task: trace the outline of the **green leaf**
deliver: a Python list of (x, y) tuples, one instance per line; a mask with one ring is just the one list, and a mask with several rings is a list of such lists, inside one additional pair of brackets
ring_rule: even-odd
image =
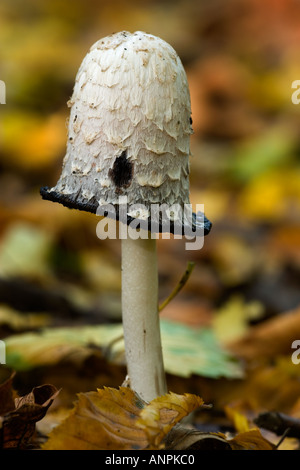
[(0, 276), (25, 276), (41, 278), (45, 278), (49, 275), (48, 260), (49, 251), (52, 244), (51, 237), (44, 231), (33, 225), (25, 223), (16, 223), (9, 227), (2, 240), (0, 248)]
[(214, 331), (210, 328), (193, 328), (182, 324), (169, 321), (164, 319), (161, 323), (164, 362), (166, 371), (173, 374), (184, 377), (188, 377), (194, 374), (214, 378), (222, 377), (233, 378), (241, 378), (243, 375), (243, 370), (240, 363), (220, 345), (216, 338)]
[[(17, 335), (6, 338), (6, 364), (16, 370), (24, 370), (40, 366), (45, 366), (57, 363), (65, 358), (79, 360), (88, 357), (93, 351), (93, 347), (102, 348), (103, 355), (110, 351), (109, 360), (116, 363), (124, 364), (124, 347), (123, 340), (116, 341), (122, 334), (122, 324), (111, 324), (105, 325), (80, 327), (46, 328), (40, 332)], [(161, 319), (161, 328), (164, 360), (166, 372), (183, 377), (188, 377), (195, 374), (213, 378), (223, 377), (234, 378), (239, 378), (243, 376), (243, 371), (240, 363), (230, 354), (220, 346), (213, 331), (208, 328), (195, 329), (182, 324)]]
[(249, 141), (244, 141), (239, 145), (237, 147), (234, 153), (234, 157), (231, 163), (231, 173), (235, 178), (237, 180), (244, 182), (251, 180), (263, 172), (275, 167), (285, 164), (291, 160), (295, 146), (295, 137), (285, 130), (277, 129), (272, 129), (254, 139), (253, 138)]

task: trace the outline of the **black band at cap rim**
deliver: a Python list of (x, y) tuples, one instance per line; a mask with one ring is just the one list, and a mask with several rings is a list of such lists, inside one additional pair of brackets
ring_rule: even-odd
[[(75, 209), (95, 214), (97, 214), (97, 210), (99, 206), (99, 202), (95, 200), (91, 200), (90, 202), (85, 202), (80, 199), (79, 194), (66, 195), (53, 191), (49, 191), (49, 187), (40, 187), (40, 193), (43, 199), (46, 200), (59, 203), (70, 209)], [(192, 230), (194, 233), (201, 228), (204, 236), (209, 234), (212, 224), (203, 213), (192, 213)], [(118, 213), (117, 210), (114, 214), (110, 213), (106, 213), (103, 215), (119, 220)], [(175, 229), (174, 225), (170, 220), (170, 226), (168, 232), (174, 234)], [(127, 214), (127, 226), (134, 220), (137, 220)], [(159, 224), (159, 233), (164, 232), (162, 224)], [(148, 227), (151, 232), (151, 222), (149, 219)], [(144, 223), (146, 221), (140, 221)], [(183, 224), (182, 228), (185, 228)]]

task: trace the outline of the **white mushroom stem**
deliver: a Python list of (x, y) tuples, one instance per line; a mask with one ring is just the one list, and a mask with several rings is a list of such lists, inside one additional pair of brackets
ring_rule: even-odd
[(158, 396), (163, 395), (167, 392), (162, 353), (158, 306), (158, 272), (157, 263), (156, 240), (150, 238), (150, 233), (148, 239), (135, 239), (128, 238), (122, 240), (122, 311), (127, 368), (131, 387), (146, 401), (150, 401)]

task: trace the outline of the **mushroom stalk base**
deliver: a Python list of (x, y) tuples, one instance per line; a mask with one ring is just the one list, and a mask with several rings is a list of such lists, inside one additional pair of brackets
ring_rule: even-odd
[(137, 392), (145, 401), (150, 401), (160, 395), (164, 395), (167, 391), (163, 362), (158, 309), (158, 275), (156, 245), (156, 239), (135, 239), (122, 239), (122, 311), (126, 359), (131, 388)]

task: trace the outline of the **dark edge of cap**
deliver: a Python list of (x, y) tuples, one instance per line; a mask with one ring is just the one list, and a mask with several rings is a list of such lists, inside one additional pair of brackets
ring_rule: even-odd
[[(70, 209), (75, 209), (91, 213), (96, 215), (99, 204), (97, 200), (92, 200), (88, 203), (84, 202), (79, 198), (79, 194), (66, 195), (59, 193), (55, 191), (49, 191), (49, 187), (40, 187), (40, 193), (43, 199), (46, 200), (59, 203), (64, 206)], [(197, 228), (203, 227), (204, 231), (204, 236), (208, 235), (211, 230), (212, 224), (206, 217), (203, 213), (198, 212), (197, 214), (193, 213), (192, 230), (195, 232)], [(106, 212), (104, 216), (118, 220), (119, 220), (119, 215), (116, 209), (116, 213), (112, 213)], [(130, 225), (131, 222), (136, 219), (128, 215), (127, 216), (127, 225)], [(170, 221), (170, 233), (174, 233), (174, 224)], [(160, 223), (159, 228), (159, 232), (162, 233), (164, 229)], [(151, 223), (149, 219), (149, 231), (150, 229)], [(143, 223), (145, 222), (141, 221)]]

